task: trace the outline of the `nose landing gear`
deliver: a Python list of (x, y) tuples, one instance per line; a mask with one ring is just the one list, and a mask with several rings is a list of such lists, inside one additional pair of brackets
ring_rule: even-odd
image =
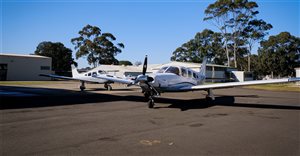
[(155, 104), (153, 97), (156, 96), (160, 96), (160, 93), (152, 86), (148, 84), (148, 88), (146, 89), (144, 89), (144, 95), (148, 100), (148, 108), (153, 108)]

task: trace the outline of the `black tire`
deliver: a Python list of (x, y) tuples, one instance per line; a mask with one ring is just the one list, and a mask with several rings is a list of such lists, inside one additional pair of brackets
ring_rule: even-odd
[(206, 97), (206, 101), (210, 102), (213, 101), (211, 97), (207, 96)]
[(149, 100), (148, 103), (148, 108), (153, 108), (154, 106), (154, 100)]
[(80, 90), (83, 91), (85, 90), (85, 87), (84, 86), (80, 86)]
[(107, 90), (109, 91), (113, 90), (112, 89), (111, 85), (107, 85)]

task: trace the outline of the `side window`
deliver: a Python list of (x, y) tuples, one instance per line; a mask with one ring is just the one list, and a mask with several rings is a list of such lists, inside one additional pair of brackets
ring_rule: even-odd
[(187, 70), (185, 68), (181, 68), (181, 73), (183, 77), (187, 77)]
[(196, 78), (197, 78), (196, 72), (195, 74), (193, 71), (193, 77)]
[(87, 76), (87, 74), (84, 75)]
[(95, 72), (92, 73), (93, 76), (97, 76), (97, 73)]
[(91, 73), (88, 73), (88, 76), (91, 76)]
[(192, 78), (192, 71), (188, 70), (188, 77)]

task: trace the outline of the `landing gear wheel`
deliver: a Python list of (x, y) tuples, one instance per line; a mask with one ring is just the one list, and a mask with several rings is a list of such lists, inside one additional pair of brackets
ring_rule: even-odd
[(211, 97), (207, 96), (206, 99), (207, 104), (214, 104), (214, 99)]
[(85, 86), (80, 86), (80, 90), (83, 91), (85, 90)]
[(113, 90), (112, 89), (111, 85), (107, 84), (104, 84), (104, 87), (109, 91)]
[(209, 102), (214, 100), (211, 98), (212, 97), (206, 96), (206, 101), (210, 101)]
[(107, 90), (109, 91), (113, 90), (112, 89), (111, 85), (107, 85)]
[(148, 108), (153, 108), (154, 106), (154, 100), (152, 99), (153, 100), (149, 100), (148, 103)]

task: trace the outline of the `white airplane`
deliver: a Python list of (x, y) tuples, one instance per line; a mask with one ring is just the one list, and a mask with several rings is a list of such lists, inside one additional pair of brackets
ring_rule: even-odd
[(142, 89), (142, 93), (144, 93), (145, 97), (149, 99), (148, 104), (149, 109), (154, 107), (154, 102), (153, 97), (160, 96), (161, 93), (166, 92), (178, 92), (200, 90), (204, 90), (208, 93), (206, 97), (207, 100), (216, 100), (212, 91), (214, 89), (227, 88), (239, 86), (254, 85), (263, 84), (278, 83), (282, 83), (296, 81), (300, 81), (300, 78), (287, 78), (283, 79), (263, 80), (252, 81), (240, 82), (236, 82), (213, 84), (204, 84), (206, 76), (205, 77), (207, 59), (205, 58), (203, 62), (199, 73), (191, 69), (183, 67), (173, 66), (166, 66), (162, 67), (159, 71), (155, 73), (150, 75), (146, 75), (147, 65), (147, 54), (144, 61), (142, 75), (137, 76), (136, 80), (131, 80), (113, 77), (109, 77), (102, 75), (93, 75), (92, 77), (105, 80), (110, 81), (127, 84), (128, 86), (133, 85), (139, 85)]
[(95, 78), (95, 76), (108, 77), (117, 77), (108, 74), (107, 72), (117, 72), (116, 70), (108, 71), (99, 70), (93, 69), (89, 71), (82, 73), (78, 73), (77, 68), (73, 65), (71, 65), (72, 69), (72, 77), (62, 76), (51, 74), (40, 74), (40, 76), (51, 77), (51, 78), (60, 79), (73, 80), (77, 80), (81, 82), (80, 89), (82, 91), (84, 91), (86, 89), (85, 84), (85, 82), (89, 82), (94, 83), (104, 84), (104, 89), (105, 87), (108, 91), (112, 90), (112, 88), (110, 84), (115, 82), (109, 80), (103, 79)]

